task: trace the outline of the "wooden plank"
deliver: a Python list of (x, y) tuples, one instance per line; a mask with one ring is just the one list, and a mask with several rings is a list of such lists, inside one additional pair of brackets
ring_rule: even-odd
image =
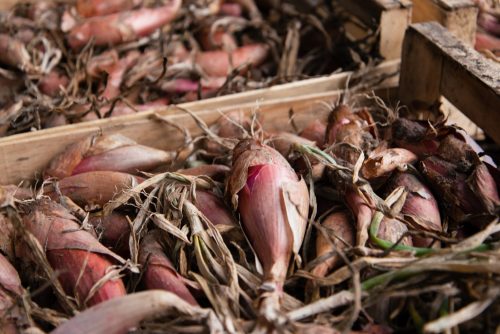
[(0, 10), (7, 10), (13, 7), (13, 6), (20, 1), (17, 0), (0, 0)]
[[(155, 119), (151, 113), (146, 117), (132, 117), (126, 116), (119, 119), (111, 119), (107, 122), (100, 121), (88, 122), (93, 124), (84, 127), (73, 125), (64, 126), (65, 130), (55, 132), (43, 131), (19, 135), (15, 141), (0, 142), (0, 184), (16, 184), (24, 180), (32, 180), (38, 176), (47, 165), (51, 158), (63, 150), (67, 145), (92, 134), (103, 133), (107, 134), (120, 133), (142, 144), (166, 150), (175, 150), (183, 144), (182, 134), (177, 130)], [(256, 102), (238, 106), (230, 106), (223, 108), (201, 110), (196, 114), (208, 124), (212, 123), (220, 117), (222, 112), (241, 110), (248, 113), (258, 110), (263, 119), (263, 123), (268, 130), (281, 131), (289, 128), (288, 113), (292, 106), (296, 116), (293, 120), (300, 125), (306, 121), (316, 118), (326, 118), (328, 110), (322, 102), (332, 103), (336, 101), (342, 92), (338, 90), (323, 93), (297, 97), (290, 97), (262, 104), (256, 109)], [(170, 122), (181, 126), (189, 130), (192, 135), (196, 135), (201, 132), (193, 119), (189, 114), (182, 112), (170, 113), (167, 109), (158, 114), (166, 115)]]
[[(343, 72), (336, 74), (294, 82), (263, 89), (254, 90), (246, 92), (181, 104), (180, 106), (194, 111), (223, 108), (242, 104), (255, 103), (264, 103), (273, 100), (304, 95), (316, 94), (336, 90), (345, 89), (348, 78), (352, 76), (354, 72)], [(97, 126), (103, 126), (107, 122), (118, 125), (122, 122), (129, 122), (133, 120), (139, 120), (148, 118), (157, 111), (173, 113), (178, 112), (171, 108), (160, 107), (132, 115), (111, 118), (42, 130), (44, 133), (53, 134), (61, 132), (65, 133), (76, 129), (81, 130), (87, 128), (94, 128)], [(374, 68), (365, 74), (375, 77), (382, 75), (399, 72), (399, 59), (385, 62)], [(380, 86), (393, 87), (397, 86), (398, 77), (394, 76), (380, 83)], [(19, 134), (0, 139), (0, 143), (4, 143), (21, 140), (26, 134)]]
[(477, 22), (478, 9), (472, 0), (413, 0), (413, 7), (412, 22), (416, 23), (423, 22), (436, 21), (440, 23), (461, 40), (471, 45), (474, 45)]
[(380, 54), (386, 59), (396, 59), (400, 58), (402, 45), (404, 36), (404, 32), (411, 21), (412, 2), (408, 0), (337, 0), (343, 7), (369, 27), (375, 30), (380, 28), (379, 50)]
[[(486, 59), (472, 48), (464, 43), (458, 40), (442, 26), (433, 22), (412, 25), (407, 31), (403, 48), (400, 81), (400, 97), (403, 102), (411, 106), (430, 106), (442, 95), (481, 128), (498, 143), (500, 143), (500, 64)], [(424, 55), (428, 58), (419, 58)]]

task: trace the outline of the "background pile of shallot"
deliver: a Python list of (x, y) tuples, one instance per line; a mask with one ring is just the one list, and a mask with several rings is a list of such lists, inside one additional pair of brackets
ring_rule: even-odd
[(378, 60), (375, 40), (377, 32), (372, 29), (367, 38), (354, 42), (348, 41), (343, 27), (345, 22), (352, 19), (335, 3), (311, 1), (289, 1), (281, 3), (276, 1), (233, 0), (229, 1), (177, 0), (97, 0), (53, 1), (21, 2), (10, 11), (0, 13), (0, 126), (0, 136), (8, 135), (66, 124), (133, 113), (167, 105), (271, 86), (276, 84), (358, 68)]
[(1, 332), (110, 333), (338, 333), (493, 332), (498, 329), (500, 285), (499, 210), (499, 172), (493, 161), (461, 129), (448, 125), (438, 112), (427, 112), (426, 122), (386, 107), (378, 98), (363, 106), (352, 102), (320, 107), (299, 125), (292, 116), (290, 132), (271, 132), (264, 115), (233, 112), (224, 115), (209, 127), (193, 114), (204, 134), (193, 137), (185, 130), (185, 144), (172, 153), (146, 147), (120, 135), (96, 135), (74, 143), (52, 159), (39, 182), (28, 187), (9, 185), (1, 186), (0, 293)]

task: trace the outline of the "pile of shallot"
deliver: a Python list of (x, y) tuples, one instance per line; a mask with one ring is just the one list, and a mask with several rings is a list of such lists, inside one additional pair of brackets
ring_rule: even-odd
[(28, 188), (5, 184), (0, 189), (0, 332), (5, 333), (147, 333), (344, 333), (443, 332), (461, 330), (468, 333), (494, 332), (499, 314), (499, 171), (493, 162), (469, 136), (460, 129), (449, 125), (438, 115), (423, 122), (373, 103), (364, 107), (342, 104), (293, 120), (293, 130), (275, 132), (262, 115), (228, 112), (210, 127), (197, 118), (204, 135), (187, 137), (185, 145), (169, 152), (142, 145), (118, 134), (100, 134), (72, 143), (51, 160), (39, 181)]
[(362, 46), (348, 40), (343, 28), (343, 22), (350, 19), (340, 7), (327, 1), (288, 1), (281, 3), (275, 1), (233, 0), (160, 0), (94, 0), (56, 1), (21, 1), (10, 11), (0, 13), (0, 137), (45, 128), (115, 116), (125, 115), (169, 105), (271, 86), (276, 84), (358, 68), (362, 63), (379, 59), (374, 43), (369, 39), (362, 41)]

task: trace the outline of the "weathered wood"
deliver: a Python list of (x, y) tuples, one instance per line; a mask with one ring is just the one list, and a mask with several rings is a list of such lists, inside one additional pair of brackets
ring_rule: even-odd
[(413, 0), (413, 7), (412, 22), (416, 23), (423, 22), (436, 21), (440, 23), (461, 40), (471, 45), (474, 45), (477, 22), (478, 9), (472, 0)]
[[(166, 116), (170, 122), (182, 126), (195, 135), (201, 133), (192, 117), (176, 107), (157, 109), (131, 115), (93, 121), (11, 136), (0, 140), (0, 184), (15, 183), (36, 178), (47, 165), (51, 158), (63, 150), (68, 144), (92, 134), (101, 133), (121, 133), (142, 144), (162, 149), (177, 149), (183, 142), (182, 134), (177, 130), (159, 121), (154, 117), (156, 113)], [(283, 131), (289, 127), (288, 112), (293, 108), (296, 123), (300, 125), (313, 118), (326, 117), (328, 109), (324, 102), (331, 104), (338, 99), (339, 95), (345, 92), (346, 81), (350, 76), (352, 81), (353, 73), (348, 72), (328, 77), (313, 79), (267, 89), (178, 105), (194, 112), (208, 124), (212, 123), (219, 117), (221, 112), (227, 112), (233, 110), (242, 110), (246, 112), (257, 110), (263, 116), (265, 127), (269, 130)], [(371, 77), (379, 81), (380, 95), (384, 97), (394, 96), (394, 90), (382, 87), (395, 87), (397, 83), (394, 79), (380, 80), (388, 75), (399, 71), (399, 61), (392, 61), (381, 65), (363, 74), (363, 78)]]
[[(15, 141), (0, 142), (0, 184), (16, 184), (24, 180), (31, 180), (37, 177), (49, 163), (50, 159), (63, 150), (67, 145), (92, 134), (104, 133), (109, 134), (120, 133), (142, 144), (157, 148), (168, 150), (177, 150), (183, 143), (183, 134), (171, 126), (156, 119), (152, 113), (147, 117), (138, 118), (126, 116), (105, 121), (101, 120), (89, 122), (83, 128), (79, 124), (63, 126), (63, 131), (48, 133), (41, 131), (37, 133), (20, 134)], [(303, 124), (307, 120), (311, 120), (315, 118), (326, 118), (328, 110), (322, 102), (332, 103), (336, 101), (342, 92), (337, 90), (313, 95), (285, 98), (262, 104), (257, 108), (255, 103), (251, 103), (223, 108), (200, 110), (195, 114), (209, 125), (220, 117), (221, 113), (236, 110), (241, 110), (247, 113), (258, 110), (263, 119), (263, 123), (268, 130), (281, 131), (289, 128), (288, 114), (291, 107), (293, 109), (296, 123)], [(170, 113), (168, 109), (157, 113), (165, 116), (170, 122), (186, 129), (194, 136), (201, 133), (192, 116), (184, 112)]]
[(405, 29), (411, 23), (411, 16), (412, 2), (407, 0), (337, 0), (343, 7), (369, 27), (375, 30), (380, 28), (379, 48), (380, 54), (386, 59), (395, 59), (400, 58)]
[(439, 24), (431, 22), (411, 25), (407, 31), (403, 48), (400, 81), (400, 97), (403, 102), (411, 106), (419, 105), (423, 107), (433, 105), (441, 95), (446, 98), (497, 142), (500, 143), (500, 65), (485, 58), (473, 49), (457, 39)]
[[(194, 111), (223, 108), (238, 105), (252, 103), (255, 105), (273, 100), (320, 93), (336, 90), (340, 90), (346, 88), (348, 79), (353, 75), (353, 72), (343, 72), (327, 76), (309, 79), (271, 87), (263, 89), (259, 89), (246, 92), (181, 104), (181, 107)], [(170, 109), (163, 107), (157, 107), (150, 110), (127, 116), (125, 118), (117, 117), (91, 122), (79, 123), (75, 125), (80, 131), (87, 127), (93, 128), (98, 124), (110, 123), (111, 124), (119, 124), (124, 120), (128, 121), (146, 119), (157, 111), (163, 112), (176, 113), (176, 109)], [(375, 78), (399, 72), (400, 60), (391, 60), (383, 63), (367, 72), (366, 74)], [(379, 83), (380, 86), (391, 87), (397, 86), (398, 77), (395, 75), (386, 79)], [(52, 135), (56, 133), (69, 131), (66, 126), (42, 130), (46, 135)], [(0, 143), (4, 143), (12, 141), (18, 141), (23, 134), (1, 138)]]

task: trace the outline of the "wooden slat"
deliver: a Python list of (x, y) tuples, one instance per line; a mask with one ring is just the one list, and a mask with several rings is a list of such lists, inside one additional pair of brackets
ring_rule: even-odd
[[(343, 72), (328, 76), (304, 80), (263, 89), (256, 90), (198, 101), (181, 104), (180, 106), (194, 111), (223, 108), (230, 106), (252, 103), (255, 105), (259, 103), (263, 103), (273, 100), (304, 95), (316, 94), (336, 90), (340, 90), (346, 87), (347, 79), (354, 74), (351, 72)], [(175, 113), (176, 109), (169, 109), (164, 107), (160, 107), (132, 115), (88, 122), (42, 130), (46, 134), (64, 133), (87, 128), (94, 128), (97, 126), (102, 126), (106, 123), (119, 125), (122, 121), (127, 122), (134, 120), (146, 119), (157, 111)], [(400, 60), (391, 60), (383, 63), (369, 71), (366, 75), (376, 77), (380, 75), (395, 73), (399, 71)], [(0, 143), (4, 143), (21, 140), (29, 134), (19, 134), (0, 139)], [(394, 76), (380, 83), (380, 86), (396, 86), (398, 77)]]
[(0, 0), (0, 10), (7, 10), (13, 7), (13, 6), (20, 1), (17, 0)]
[(380, 29), (379, 50), (380, 54), (386, 59), (396, 59), (400, 58), (403, 39), (405, 30), (411, 21), (412, 2), (408, 0), (337, 0), (343, 7), (363, 22), (369, 27), (376, 29)]
[[(91, 122), (92, 126), (81, 127), (77, 125), (65, 126), (66, 131), (29, 133), (19, 136), (18, 140), (0, 143), (0, 184), (16, 184), (24, 180), (31, 180), (37, 177), (53, 157), (64, 149), (67, 145), (92, 134), (104, 133), (109, 134), (120, 133), (142, 144), (157, 148), (168, 150), (176, 150), (183, 142), (182, 134), (174, 128), (159, 121), (149, 113), (148, 117), (123, 117), (119, 119), (111, 119), (107, 122), (99, 121)], [(305, 120), (316, 118), (326, 118), (328, 110), (321, 102), (334, 103), (343, 91), (339, 90), (299, 97), (290, 97), (261, 104), (258, 110), (268, 130), (281, 131), (289, 128), (288, 115), (290, 108), (294, 109), (295, 123), (304, 124)], [(248, 113), (255, 111), (256, 103), (249, 103), (244, 105), (221, 108), (217, 110), (212, 109), (200, 110), (196, 114), (209, 125), (220, 117), (222, 112), (241, 110)], [(158, 114), (166, 114), (170, 122), (188, 129), (193, 136), (199, 134), (200, 130), (190, 115), (184, 112), (171, 113), (167, 110)]]
[(423, 22), (436, 21), (440, 23), (455, 35), (459, 39), (471, 45), (474, 45), (476, 29), (478, 9), (472, 0), (413, 0), (413, 7), (412, 22), (416, 23)]
[(500, 64), (496, 63), (485, 58), (469, 46), (458, 40), (439, 24), (431, 22), (414, 24), (407, 30), (403, 50), (400, 80), (400, 97), (403, 102), (411, 106), (427, 107), (438, 101), (441, 94), (481, 128), (498, 143), (500, 143)]

